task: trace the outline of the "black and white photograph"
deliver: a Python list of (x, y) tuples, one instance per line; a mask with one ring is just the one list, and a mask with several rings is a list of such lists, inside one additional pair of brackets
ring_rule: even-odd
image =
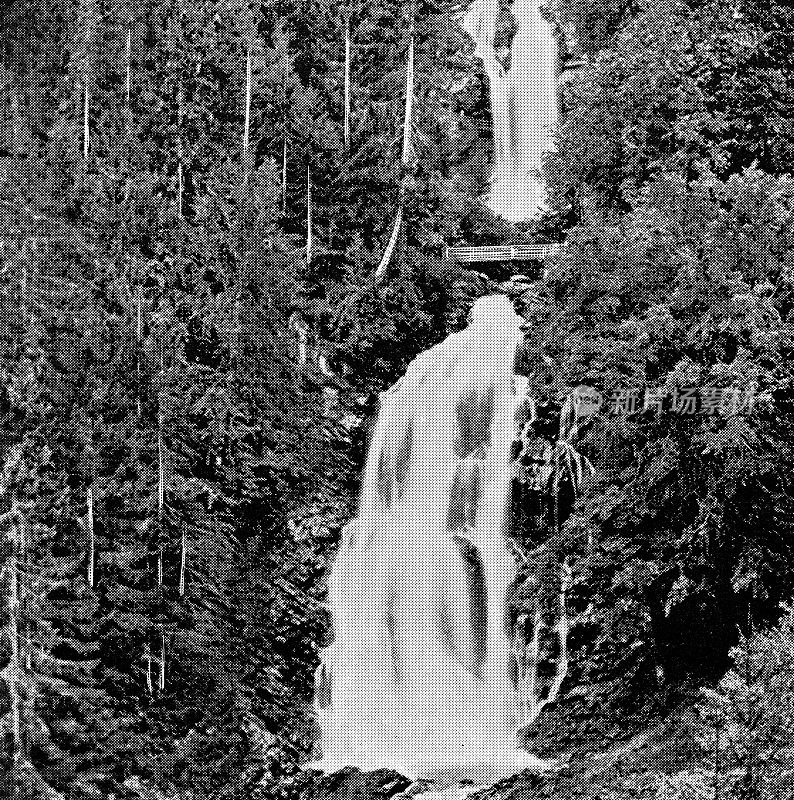
[(794, 4), (789, 0), (0, 0), (0, 800), (794, 800)]

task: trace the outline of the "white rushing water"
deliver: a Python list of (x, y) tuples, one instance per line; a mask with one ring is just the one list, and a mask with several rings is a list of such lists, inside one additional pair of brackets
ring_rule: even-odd
[(329, 600), (335, 640), (323, 652), (317, 678), (317, 704), (321, 733), (322, 760), (311, 766), (330, 771), (349, 765), (368, 770), (387, 767), (413, 778), (490, 780), (544, 763), (517, 748), (518, 704), (510, 673), (510, 646), (507, 630), (507, 592), (515, 576), (515, 563), (505, 541), (511, 483), (511, 447), (516, 431), (516, 414), (524, 398), (512, 370), (522, 322), (505, 296), (483, 297), (474, 304), (470, 326), (414, 359), (400, 382), (384, 393), (365, 468), (358, 516), (347, 526), (329, 578)]
[(488, 203), (493, 210), (511, 222), (525, 221), (537, 215), (545, 206), (545, 186), (541, 172), (543, 157), (553, 146), (553, 126), (557, 123), (558, 107), (556, 77), (557, 70), (558, 46), (550, 24), (539, 12), (540, 0), (514, 0), (510, 9), (518, 27), (510, 47), (510, 63), (507, 71), (501, 63), (494, 45), (501, 0), (474, 0), (464, 18), (463, 27), (475, 43), (475, 53), (481, 59), (489, 79), (494, 139), (494, 162)]

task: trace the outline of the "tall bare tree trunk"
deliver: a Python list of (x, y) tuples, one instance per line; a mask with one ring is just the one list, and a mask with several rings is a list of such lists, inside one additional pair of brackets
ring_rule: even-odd
[(177, 145), (177, 215), (180, 220), (183, 218), (183, 184), (184, 180), (183, 173), (183, 149), (182, 132), (183, 110), (183, 89), (181, 79), (178, 88), (177, 108), (178, 120)]
[(166, 655), (165, 634), (163, 625), (161, 624), (160, 628), (161, 642), (159, 666), (159, 680), (158, 684), (161, 691), (165, 690), (166, 684)]
[(283, 144), (282, 167), (282, 213), (286, 214), (287, 208), (287, 169), (288, 145), (285, 131)]
[(159, 544), (158, 561), (158, 585), (163, 586), (163, 558), (162, 531), (164, 519), (165, 474), (162, 412), (158, 416), (158, 527), (158, 532), (161, 540)]
[(250, 120), (252, 89), (252, 74), (251, 49), (249, 45), (246, 55), (246, 78), (244, 108), (244, 124), (243, 147), (243, 159), (246, 164), (246, 176), (248, 171), (247, 164), (250, 139)]
[(84, 89), (83, 116), (83, 157), (86, 162), (89, 156), (90, 140), (89, 109), (90, 102), (89, 95), (88, 74), (86, 73)]
[(142, 348), (143, 319), (142, 312), (142, 306), (143, 300), (142, 296), (143, 288), (140, 282), (140, 276), (136, 276), (139, 283), (137, 289), (136, 328), (136, 370), (137, 398), (136, 402), (137, 408), (137, 415), (140, 419), (142, 412), (142, 399), (141, 394), (142, 372), (141, 360)]
[(381, 279), (391, 261), (395, 249), (401, 232), (404, 209), (403, 202), (401, 198), (390, 237), (380, 262), (375, 272), (376, 279)]
[(95, 545), (94, 512), (93, 487), (91, 484), (87, 489), (87, 518), (88, 540), (88, 556), (87, 579), (88, 585), (93, 588), (94, 586), (95, 560)]
[(312, 195), (311, 172), (310, 164), (307, 164), (307, 208), (306, 261), (308, 266), (311, 262), (313, 246), (312, 219)]
[(82, 149), (83, 161), (88, 162), (90, 147), (90, 105), (92, 62), (92, 47), (94, 42), (96, 30), (96, 7), (95, 0), (80, 0), (81, 19), (78, 25), (77, 35), (73, 43), (74, 51), (79, 54), (79, 68), (82, 72)]
[(180, 159), (177, 169), (177, 215), (179, 219), (183, 219), (183, 206), (182, 202), (183, 192), (183, 167)]
[(144, 660), (146, 663), (146, 687), (149, 695), (153, 695), (152, 663), (152, 659), (150, 645), (147, 641), (144, 651)]
[(413, 114), (414, 97), (415, 43), (413, 28), (413, 22), (411, 28), (411, 34), (406, 72), (406, 94), (403, 131), (402, 164), (405, 167), (409, 166), (413, 155), (412, 136)]
[(158, 418), (158, 514), (162, 520), (164, 509), (164, 500), (165, 490), (164, 485), (165, 475), (164, 458), (163, 435), (163, 426), (162, 413)]
[(345, 150), (349, 150), (350, 142), (351, 91), (351, 61), (352, 57), (351, 34), (351, 15), (348, 13), (345, 20), (345, 55), (344, 78), (344, 133), (343, 137)]
[(126, 73), (125, 88), (127, 109), (130, 110), (131, 98), (131, 68), (132, 46), (132, 27), (130, 23), (127, 32), (126, 55)]
[(289, 68), (289, 28), (285, 25), (282, 37), (283, 61), (282, 90), (283, 120), (283, 145), (282, 168), (282, 213), (286, 215), (287, 209), (287, 174), (288, 152), (288, 132), (287, 99)]
[(186, 574), (187, 548), (187, 542), (185, 526), (183, 525), (182, 529), (181, 542), (180, 572), (179, 583), (179, 592), (180, 596), (184, 596), (185, 592)]
[[(412, 21), (406, 72), (406, 95), (403, 128), (403, 137), (401, 163), (404, 170), (409, 167), (413, 158), (412, 127), (413, 122), (414, 84), (414, 56), (415, 46)], [(375, 273), (376, 280), (381, 280), (390, 263), (400, 235), (403, 220), (405, 199), (404, 177), (400, 189), (400, 196), (398, 208), (389, 240)]]

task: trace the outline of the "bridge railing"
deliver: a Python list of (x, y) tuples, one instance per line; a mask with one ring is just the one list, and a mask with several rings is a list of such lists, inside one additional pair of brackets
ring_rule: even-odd
[(463, 263), (506, 262), (536, 261), (541, 262), (560, 251), (561, 244), (557, 243), (547, 244), (526, 244), (495, 246), (469, 247), (463, 246), (454, 247), (450, 246), (446, 248), (446, 258)]

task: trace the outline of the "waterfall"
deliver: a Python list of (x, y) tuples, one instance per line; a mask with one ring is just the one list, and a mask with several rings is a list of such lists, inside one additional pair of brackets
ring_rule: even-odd
[(501, 0), (474, 0), (464, 18), (463, 27), (475, 43), (475, 53), (481, 60), (489, 79), (493, 128), (493, 168), (488, 202), (493, 211), (511, 222), (525, 221), (537, 215), (545, 206), (545, 186), (541, 172), (543, 155), (553, 148), (553, 127), (557, 122), (558, 105), (556, 79), (558, 54), (557, 43), (550, 24), (540, 13), (540, 0), (513, 0), (511, 11), (518, 27), (511, 44), (509, 70), (503, 65), (495, 46)]
[(505, 540), (511, 484), (511, 446), (516, 434), (516, 415), (523, 402), (523, 384), (512, 374), (516, 349), (521, 340), (520, 320), (506, 296), (483, 297), (474, 304), (469, 326), (414, 359), (402, 379), (384, 394), (366, 462), (358, 515), (347, 525), (329, 577), (329, 600), (334, 639), (322, 652), (316, 680), (316, 703), (321, 731), (322, 759), (311, 766), (330, 772), (348, 765), (367, 770), (390, 768), (410, 777), (493, 779), (545, 763), (516, 747), (520, 710), (511, 674), (511, 650), (507, 614), (507, 594), (517, 570)]

